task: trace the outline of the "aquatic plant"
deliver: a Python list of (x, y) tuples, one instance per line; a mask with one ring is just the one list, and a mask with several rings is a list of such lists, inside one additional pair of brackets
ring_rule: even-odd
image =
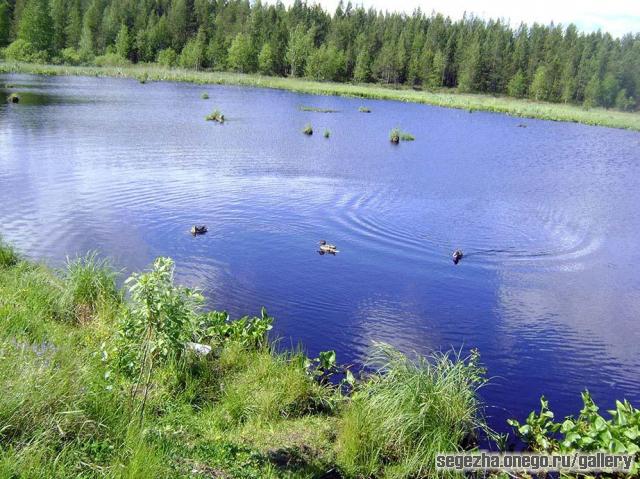
[(208, 121), (215, 121), (219, 123), (224, 123), (225, 119), (224, 114), (223, 114), (218, 110), (216, 110), (206, 117), (207, 122)]
[(10, 103), (18, 103), (20, 100), (20, 96), (16, 93), (12, 93), (7, 97), (7, 101)]
[(429, 357), (410, 358), (386, 344), (376, 343), (368, 365), (377, 372), (368, 380), (357, 386), (351, 400), (346, 406), (340, 421), (337, 440), (338, 463), (349, 476), (364, 477), (435, 477), (435, 455), (443, 451), (460, 451), (477, 430), (486, 426), (479, 420), (481, 407), (477, 394), (477, 388), (485, 382), (485, 371), (479, 364), (479, 355), (474, 352), (466, 359), (454, 354), (435, 353)]
[(265, 87), (319, 95), (335, 95), (370, 99), (389, 100), (427, 104), (450, 108), (481, 110), (507, 114), (518, 117), (537, 118), (547, 120), (576, 122), (593, 125), (599, 125), (640, 131), (640, 114), (601, 108), (585, 109), (581, 106), (562, 103), (533, 102), (528, 100), (502, 96), (462, 93), (452, 89), (445, 89), (435, 92), (402, 88), (395, 88), (382, 85), (310, 81), (298, 78), (270, 77), (265, 76), (214, 71), (190, 71), (165, 67), (155, 64), (141, 64), (112, 67), (53, 65), (26, 63), (12, 61), (0, 64), (0, 73), (24, 73), (50, 75), (62, 75), (136, 77), (143, 72), (148, 74), (150, 80), (194, 83), (203, 85), (220, 84)]
[(205, 100), (209, 99), (209, 96), (207, 92), (203, 92), (201, 95), (201, 98)]
[(313, 129), (311, 124), (306, 124), (303, 130), (303, 133), (306, 135), (312, 135), (313, 133)]
[(246, 347), (258, 348), (265, 347), (268, 343), (268, 333), (272, 328), (273, 318), (268, 315), (265, 308), (263, 306), (260, 317), (253, 317), (245, 316), (239, 319), (231, 320), (227, 312), (212, 311), (201, 316), (196, 333), (196, 337), (198, 341), (203, 341), (207, 343), (222, 343), (230, 341), (239, 343)]
[(397, 144), (400, 142), (400, 130), (396, 128), (393, 128), (391, 131), (389, 136), (392, 143)]
[[(540, 413), (532, 411), (523, 424), (514, 419), (507, 420), (518, 437), (532, 450), (538, 452), (589, 452), (602, 451), (618, 454), (631, 454), (640, 459), (640, 410), (636, 409), (627, 401), (616, 401), (616, 408), (608, 411), (610, 418), (606, 420), (599, 412), (599, 408), (594, 402), (589, 392), (585, 390), (582, 394), (583, 407), (577, 417), (567, 416), (560, 422), (553, 421), (555, 416), (544, 396), (540, 399)], [(634, 477), (640, 470), (640, 464), (636, 461), (630, 476)]]
[(301, 106), (300, 109), (302, 111), (312, 112), (327, 113), (335, 113), (339, 111), (332, 109), (328, 109), (316, 107), (305, 106)]
[(329, 138), (331, 133), (330, 130), (326, 129), (325, 129), (323, 134), (324, 138)]
[(366, 113), (371, 113), (372, 110), (369, 108), (364, 106), (360, 106), (358, 110), (359, 112)]
[(400, 139), (403, 141), (414, 141), (415, 139), (415, 138), (412, 134), (405, 132), (401, 132), (400, 135)]

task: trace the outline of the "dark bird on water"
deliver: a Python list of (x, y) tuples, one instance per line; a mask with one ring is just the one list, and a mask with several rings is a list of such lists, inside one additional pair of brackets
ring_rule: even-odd
[(464, 255), (462, 251), (458, 249), (454, 251), (452, 255), (453, 262), (457, 265)]
[(191, 229), (191, 234), (195, 236), (198, 235), (205, 234), (208, 230), (206, 226), (207, 225), (194, 225)]

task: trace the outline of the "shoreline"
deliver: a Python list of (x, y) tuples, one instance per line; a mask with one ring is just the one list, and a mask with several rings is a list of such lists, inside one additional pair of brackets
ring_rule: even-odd
[(275, 89), (307, 94), (349, 97), (376, 100), (397, 101), (473, 111), (484, 111), (504, 114), (515, 117), (567, 122), (629, 130), (640, 131), (640, 113), (625, 112), (596, 108), (588, 110), (576, 105), (536, 102), (508, 97), (458, 93), (451, 91), (442, 91), (434, 92), (409, 89), (395, 89), (374, 84), (359, 84), (311, 81), (299, 78), (263, 76), (259, 75), (223, 72), (200, 71), (166, 68), (153, 64), (139, 64), (120, 67), (75, 66), (0, 62), (0, 73), (17, 73), (60, 76), (83, 76), (129, 78), (148, 81), (163, 81), (180, 82), (207, 85), (231, 85)]

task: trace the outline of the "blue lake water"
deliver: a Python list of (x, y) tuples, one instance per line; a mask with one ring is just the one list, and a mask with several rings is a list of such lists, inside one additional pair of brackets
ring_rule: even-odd
[[(361, 364), (372, 341), (386, 341), (407, 352), (479, 348), (492, 380), (482, 392), (491, 426), (507, 431), (506, 417), (524, 418), (544, 393), (559, 416), (577, 412), (585, 387), (605, 408), (624, 396), (640, 407), (640, 211), (640, 133), (392, 102), (305, 95), (275, 90), (165, 83), (138, 84), (137, 80), (0, 75), (0, 87), (6, 83), (23, 97), (18, 105), (0, 102), (0, 234), (29, 256), (61, 267), (65, 258), (97, 248), (127, 272), (145, 268), (159, 255), (175, 258), (179, 282), (204, 289), (210, 306), (228, 310), (233, 316), (258, 313), (263, 304), (276, 319), (275, 332), (287, 344), (303, 344), (310, 354), (335, 348), (340, 362)], [(391, 145), (388, 131), (397, 126), (413, 134), (417, 141)], [(337, 244), (339, 255), (318, 255), (317, 243), (321, 238)], [(226, 114), (224, 126), (203, 120), (216, 107)], [(193, 238), (188, 231), (193, 224), (208, 224), (209, 234)], [(336, 113), (302, 112), (302, 105), (336, 109)], [(458, 247), (466, 252), (463, 261), (454, 267), (450, 255)], [(307, 122), (316, 131), (310, 138), (300, 132)], [(361, 104), (372, 108), (371, 114), (357, 112)]]

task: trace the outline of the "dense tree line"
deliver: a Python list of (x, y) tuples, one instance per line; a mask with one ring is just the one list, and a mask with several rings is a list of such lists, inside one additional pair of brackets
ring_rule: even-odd
[(479, 92), (628, 110), (638, 110), (640, 103), (640, 34), (614, 38), (605, 32), (583, 34), (573, 25), (522, 25), (515, 30), (500, 20), (487, 21), (467, 16), (457, 22), (438, 14), (426, 15), (418, 10), (411, 15), (380, 12), (341, 4), (332, 16), (320, 7), (298, 0), (290, 7), (243, 0), (0, 0), (0, 44), (6, 58), (30, 61), (76, 63), (158, 62), (167, 66), (306, 77), (320, 80), (376, 82), (426, 88), (456, 87), (463, 92)]

